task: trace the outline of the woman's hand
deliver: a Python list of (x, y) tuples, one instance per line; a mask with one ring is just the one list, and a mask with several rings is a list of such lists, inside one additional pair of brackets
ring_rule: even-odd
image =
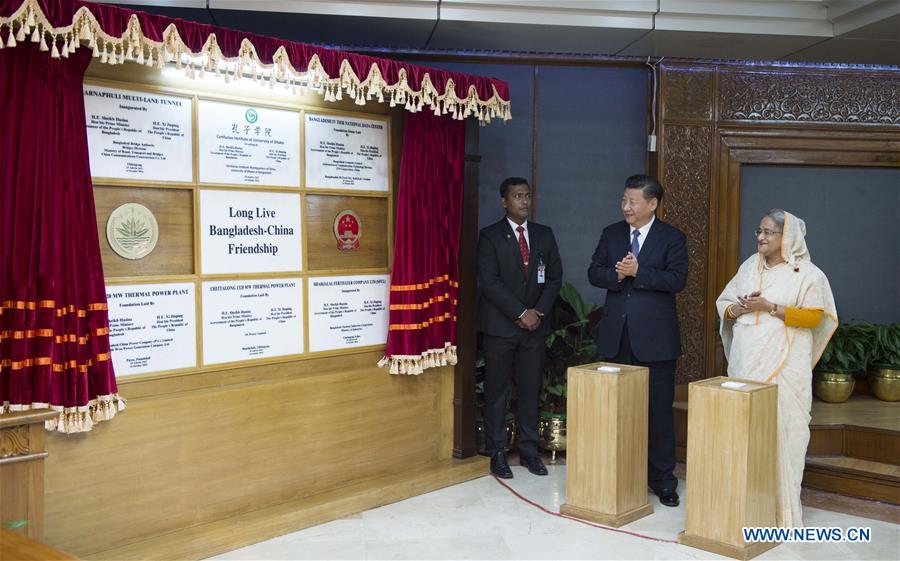
[(748, 311), (738, 302), (730, 305), (726, 312), (726, 319), (731, 320), (735, 320)]
[(736, 308), (735, 312), (747, 313), (756, 312), (763, 312), (767, 313), (771, 312), (774, 308), (773, 304), (763, 297), (758, 290), (747, 295), (738, 297), (738, 305)]

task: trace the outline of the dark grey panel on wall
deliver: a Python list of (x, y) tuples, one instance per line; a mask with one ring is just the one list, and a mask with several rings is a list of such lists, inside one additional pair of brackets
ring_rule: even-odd
[(505, 80), (509, 83), (512, 114), (512, 119), (505, 123), (501, 120), (494, 120), (491, 124), (481, 127), (479, 133), (479, 147), (482, 158), (479, 168), (479, 227), (484, 227), (497, 221), (505, 214), (500, 205), (499, 186), (505, 177), (518, 176), (531, 181), (533, 122), (533, 77), (534, 67), (530, 65), (509, 65), (466, 63), (453, 63), (426, 61), (409, 61), (417, 64)]
[[(534, 67), (530, 65), (507, 65), (424, 61), (423, 65), (502, 79), (510, 84), (513, 119), (507, 123), (494, 122), (480, 129), (480, 147), (479, 226), (484, 227), (503, 217), (498, 190), (501, 181), (508, 176), (521, 176), (534, 182), (537, 191), (535, 220), (553, 228), (560, 246), (566, 280), (574, 284), (588, 301), (603, 304), (605, 292), (588, 284), (586, 271), (603, 226), (622, 219), (619, 204), (626, 177), (646, 171), (647, 73), (642, 69), (548, 66), (538, 67), (537, 128), (533, 122)], [(532, 140), (535, 127), (537, 131), (536, 178), (532, 178)]]
[(603, 304), (606, 291), (590, 286), (587, 279), (587, 268), (603, 227), (622, 219), (620, 203), (625, 180), (629, 175), (646, 172), (647, 74), (644, 69), (540, 66), (538, 74), (538, 127), (536, 220), (553, 228), (560, 246), (566, 279), (577, 287), (586, 301)]
[(813, 262), (827, 275), (836, 299), (839, 317), (842, 321), (865, 320), (881, 323), (900, 321), (900, 200), (900, 169), (882, 168), (811, 167), (791, 166), (755, 166), (743, 166), (741, 179), (740, 246), (742, 260), (755, 252), (756, 243), (753, 233), (763, 213), (772, 208), (782, 208), (803, 219), (807, 226), (807, 243)]

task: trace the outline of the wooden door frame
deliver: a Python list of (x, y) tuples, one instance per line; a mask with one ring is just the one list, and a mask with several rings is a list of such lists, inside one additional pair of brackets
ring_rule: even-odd
[(477, 245), (478, 231), (479, 167), (481, 159), (479, 148), (479, 125), (472, 120), (466, 122), (466, 141), (459, 246), (459, 283), (457, 317), (457, 363), (454, 368), (453, 417), (453, 457), (459, 459), (471, 457), (477, 453), (476, 428), (475, 381), (477, 348)]

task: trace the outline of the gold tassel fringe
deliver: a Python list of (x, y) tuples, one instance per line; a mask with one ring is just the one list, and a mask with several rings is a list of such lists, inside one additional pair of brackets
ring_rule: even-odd
[(0, 415), (10, 412), (45, 409), (51, 409), (59, 413), (57, 417), (45, 422), (45, 430), (69, 434), (85, 432), (89, 432), (96, 423), (110, 420), (126, 408), (126, 399), (116, 394), (99, 396), (84, 406), (72, 407), (53, 406), (47, 403), (13, 404), (6, 402), (0, 408)]
[[(410, 112), (419, 112), (426, 106), (437, 115), (448, 115), (460, 121), (474, 115), (483, 124), (491, 122), (492, 118), (511, 119), (510, 102), (502, 99), (493, 87), (491, 99), (481, 100), (474, 85), (460, 96), (453, 80), (449, 79), (442, 94), (433, 84), (428, 73), (423, 76), (420, 90), (415, 90), (409, 85), (406, 69), (400, 69), (397, 83), (391, 85), (385, 81), (377, 64), (373, 62), (364, 80), (356, 75), (348, 59), (342, 60), (338, 76), (332, 77), (325, 72), (320, 60), (314, 53), (306, 63), (307, 72), (299, 72), (291, 61), (284, 46), (280, 46), (274, 54), (272, 64), (263, 64), (250, 40), (245, 38), (236, 57), (224, 57), (218, 45), (215, 33), (210, 35), (199, 52), (192, 52), (180, 36), (174, 22), (164, 30), (161, 43), (144, 36), (138, 17), (133, 13), (123, 34), (117, 38), (105, 32), (87, 6), (78, 8), (69, 26), (53, 27), (42, 10), (38, 0), (23, 0), (19, 8), (9, 17), (0, 17), (0, 32), (8, 31), (7, 47), (14, 47), (31, 33), (31, 41), (40, 43), (41, 51), (50, 50), (52, 58), (68, 57), (84, 41), (102, 63), (112, 65), (123, 64), (126, 60), (161, 68), (167, 62), (174, 62), (179, 69), (185, 64), (188, 77), (195, 78), (195, 66), (199, 68), (201, 76), (206, 72), (224, 73), (224, 83), (231, 83), (245, 77), (269, 82), (269, 88), (277, 81), (294, 90), (299, 86), (301, 94), (308, 89), (318, 92), (329, 101), (341, 100), (345, 94), (360, 106), (375, 98), (380, 103), (389, 102), (391, 107), (401, 104)], [(50, 38), (53, 48), (47, 48), (46, 35)], [(57, 38), (62, 38), (61, 48), (57, 46)]]
[(443, 348), (427, 350), (419, 355), (399, 355), (385, 356), (377, 363), (378, 367), (390, 366), (389, 373), (396, 375), (420, 375), (427, 369), (457, 364), (456, 346), (447, 342)]

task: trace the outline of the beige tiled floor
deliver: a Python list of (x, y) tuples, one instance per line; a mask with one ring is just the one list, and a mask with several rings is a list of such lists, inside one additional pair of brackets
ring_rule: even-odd
[[(490, 476), (382, 507), (218, 556), (215, 560), (287, 559), (725, 559), (718, 555), (668, 542), (675, 539), (684, 524), (684, 503), (677, 508), (662, 507), (652, 496), (653, 514), (624, 527), (628, 531), (665, 541), (656, 541), (590, 526), (548, 514), (520, 500)], [(900, 551), (900, 525), (807, 506), (803, 511), (806, 526), (871, 527), (871, 543), (785, 543), (758, 557), (761, 561), (792, 559), (897, 559)], [(565, 499), (565, 465), (549, 466), (549, 477), (534, 477), (515, 464), (515, 477), (510, 483), (517, 492), (554, 512)], [(685, 482), (681, 481), (679, 490), (683, 494)]]

